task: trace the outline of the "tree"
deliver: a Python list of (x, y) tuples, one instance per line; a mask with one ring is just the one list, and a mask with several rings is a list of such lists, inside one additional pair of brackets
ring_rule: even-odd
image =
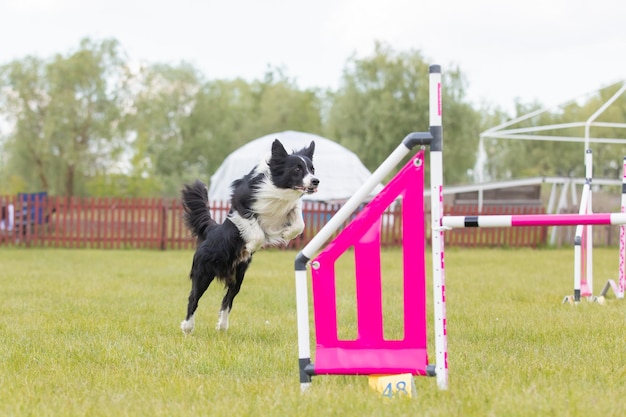
[(110, 170), (122, 155), (125, 148), (125, 105), (128, 101), (128, 83), (130, 75), (116, 40), (105, 40), (98, 43), (84, 38), (77, 50), (65, 56), (59, 54), (46, 61), (31, 56), (0, 67), (0, 84), (5, 92), (0, 102), (0, 111), (7, 115), (14, 127), (7, 140), (6, 150), (11, 154), (11, 169), (25, 178), (31, 189), (37, 189), (70, 196), (87, 193), (85, 186), (88, 178)]
[(265, 134), (286, 130), (298, 130), (313, 133), (321, 133), (322, 127), (320, 112), (321, 103), (318, 95), (320, 91), (312, 90), (300, 90), (294, 81), (288, 78), (281, 69), (270, 68), (266, 73), (263, 79), (253, 82), (252, 87), (253, 99), (256, 116), (253, 123), (249, 126), (250, 132), (248, 139), (254, 139)]
[(185, 63), (176, 66), (157, 64), (142, 69), (135, 94), (134, 109), (131, 128), (134, 133), (133, 150), (129, 175), (141, 183), (139, 178), (152, 179), (152, 192), (159, 192), (165, 195), (175, 195), (179, 190), (184, 173), (193, 170), (197, 177), (205, 161), (205, 153), (202, 144), (202, 137), (190, 120), (202, 88), (202, 77), (194, 67)]
[(302, 91), (278, 70), (269, 70), (263, 79), (250, 82), (241, 79), (204, 81), (196, 69), (184, 63), (177, 66), (163, 65), (153, 65), (143, 70), (135, 103), (136, 113), (133, 119), (133, 130), (136, 134), (133, 147), (132, 172), (143, 177), (158, 178), (159, 190), (163, 195), (176, 195), (183, 183), (199, 178), (207, 181), (229, 153), (251, 140), (268, 133), (290, 129), (320, 132), (319, 100), (313, 91)]
[[(427, 131), (429, 127), (429, 65), (418, 51), (397, 53), (387, 45), (376, 43), (373, 55), (362, 59), (351, 58), (345, 68), (339, 90), (331, 96), (332, 104), (330, 108), (327, 135), (358, 154), (369, 170), (374, 170), (408, 133), (415, 131)], [(468, 173), (475, 161), (479, 130), (480, 117), (465, 100), (465, 82), (459, 69), (444, 70), (443, 124), (444, 128), (445, 168), (444, 176), (447, 183), (464, 182), (469, 179)]]
[[(18, 172), (28, 182), (40, 181), (39, 186), (45, 190), (49, 190), (49, 181), (45, 171), (48, 164), (49, 137), (44, 131), (45, 112), (49, 99), (46, 92), (44, 62), (34, 57), (28, 57), (20, 61), (15, 61), (7, 65), (0, 67), (0, 83), (3, 93), (0, 97), (0, 107), (9, 124), (13, 125), (12, 133), (5, 138), (5, 160), (7, 172)], [(11, 158), (7, 157), (10, 153)]]
[(297, 130), (320, 134), (322, 127), (320, 112), (320, 101), (315, 91), (309, 90), (301, 90), (278, 69), (270, 69), (261, 80), (255, 80), (249, 83), (241, 79), (229, 80), (218, 80), (207, 82), (199, 95), (195, 107), (190, 116), (190, 125), (203, 134), (205, 145), (203, 151), (207, 159), (206, 171), (209, 175), (215, 172), (226, 156), (239, 147), (252, 140), (267, 134), (288, 130)]

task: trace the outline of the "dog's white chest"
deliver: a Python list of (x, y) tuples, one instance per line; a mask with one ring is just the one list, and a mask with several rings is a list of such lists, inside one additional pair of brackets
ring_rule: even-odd
[(302, 208), (301, 193), (297, 191), (280, 189), (270, 186), (268, 186), (261, 190), (258, 197), (252, 207), (257, 217), (258, 222), (265, 235), (265, 245), (271, 245), (284, 244), (298, 235), (304, 230), (304, 223), (302, 217)]
[(255, 207), (259, 224), (266, 236), (266, 244), (279, 244), (291, 239), (296, 236), (289, 237), (285, 236), (285, 231), (293, 227), (295, 223), (302, 222), (301, 205), (299, 200), (295, 203), (277, 200), (262, 207), (259, 205)]

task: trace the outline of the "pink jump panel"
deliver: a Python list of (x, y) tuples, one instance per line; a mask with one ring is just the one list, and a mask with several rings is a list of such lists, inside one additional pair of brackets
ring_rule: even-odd
[[(402, 169), (372, 201), (368, 203), (347, 227), (338, 234), (312, 262), (312, 285), (316, 340), (316, 351), (314, 365), (316, 374), (379, 374), (408, 373), (425, 375), (428, 362), (427, 354), (426, 321), (426, 291), (424, 253), (425, 240), (423, 206), (423, 150), (405, 165)], [(384, 336), (382, 297), (382, 281), (380, 247), (380, 232), (384, 211), (401, 196), (402, 212), (404, 306), (404, 336), (402, 340), (386, 340)], [(356, 340), (338, 339), (337, 323), (335, 273), (335, 261), (350, 248), (354, 248), (356, 285), (357, 333)]]

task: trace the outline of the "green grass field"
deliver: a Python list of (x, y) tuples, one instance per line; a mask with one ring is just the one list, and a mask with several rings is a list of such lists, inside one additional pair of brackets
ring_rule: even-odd
[[(192, 254), (186, 251), (0, 249), (0, 416), (512, 416), (626, 416), (626, 301), (609, 298), (604, 306), (583, 302), (576, 306), (561, 303), (563, 296), (573, 293), (573, 250), (447, 250), (446, 257), (449, 345), (450, 389), (439, 391), (434, 378), (416, 377), (418, 398), (385, 399), (369, 388), (366, 376), (315, 377), (310, 391), (300, 394), (297, 371), (297, 350), (293, 261), (296, 252), (266, 251), (257, 254), (232, 312), (228, 332), (219, 333), (214, 329), (223, 288), (214, 284), (200, 302), (194, 335), (185, 338), (179, 328), (190, 286), (187, 275)], [(392, 334), (399, 293), (393, 277), (398, 276), (402, 254), (397, 250), (385, 250), (384, 255), (384, 304)], [(610, 278), (616, 278), (618, 249), (599, 249), (594, 252), (596, 291)], [(352, 269), (348, 261), (338, 264), (345, 275), (341, 330), (350, 333)], [(432, 332), (429, 328), (431, 355), (434, 361)]]

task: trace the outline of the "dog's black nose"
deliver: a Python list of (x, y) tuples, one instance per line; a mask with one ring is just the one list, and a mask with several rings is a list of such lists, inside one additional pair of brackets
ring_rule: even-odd
[(311, 180), (311, 184), (314, 186), (318, 186), (319, 182), (320, 182), (319, 179), (315, 178), (314, 178), (312, 179)]

